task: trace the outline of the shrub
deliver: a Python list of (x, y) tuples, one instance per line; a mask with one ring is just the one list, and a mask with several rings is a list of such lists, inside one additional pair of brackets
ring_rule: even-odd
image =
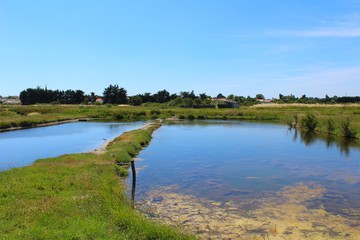
[(307, 131), (314, 131), (317, 126), (318, 122), (314, 114), (312, 113), (307, 113), (303, 119), (302, 118), (301, 124), (301, 128)]
[(156, 109), (152, 109), (150, 112), (151, 115), (160, 115), (161, 114), (160, 110)]
[(326, 123), (327, 132), (330, 134), (335, 130), (335, 126), (334, 121), (333, 119), (328, 119)]
[(124, 119), (124, 115), (120, 114), (117, 114), (113, 117), (117, 120), (123, 120)]
[(20, 121), (18, 125), (21, 127), (32, 127), (33, 126), (33, 122), (32, 122), (29, 120), (23, 120), (21, 121)]
[(13, 126), (9, 123), (3, 122), (0, 122), (0, 129), (12, 128), (11, 127)]
[(296, 127), (298, 123), (299, 117), (297, 113), (293, 114), (293, 120), (295, 127)]
[(351, 129), (350, 122), (349, 118), (345, 118), (347, 119), (341, 123), (341, 127), (342, 135), (345, 137), (354, 138), (356, 135), (355, 131)]
[(144, 111), (141, 111), (137, 112), (133, 112), (132, 115), (133, 120), (134, 119), (138, 119), (142, 118), (146, 116), (146, 112)]

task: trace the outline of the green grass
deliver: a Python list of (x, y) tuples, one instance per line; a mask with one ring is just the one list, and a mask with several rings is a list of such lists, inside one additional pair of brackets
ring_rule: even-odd
[(97, 155), (90, 153), (65, 155), (55, 158), (42, 159), (37, 161), (31, 166), (0, 172), (0, 239), (194, 239), (194, 237), (186, 234), (180, 230), (152, 222), (131, 208), (125, 193), (126, 189), (123, 182), (119, 176), (125, 176), (128, 168), (115, 165), (116, 161), (127, 163), (135, 155), (151, 140), (151, 133), (160, 125), (155, 125), (148, 129), (141, 129), (126, 133), (109, 144), (106, 153)]
[[(181, 119), (229, 119), (259, 121), (272, 121), (285, 124), (293, 121), (295, 114), (299, 119), (299, 128), (301, 125), (300, 123), (306, 116), (313, 115), (317, 123), (314, 130), (316, 131), (338, 136), (350, 136), (354, 138), (360, 138), (360, 105), (353, 104), (349, 105), (289, 104), (261, 105), (257, 105), (250, 107), (241, 107), (238, 109), (203, 109), (181, 108), (169, 108), (165, 105), (158, 104), (147, 107), (142, 106), (134, 107), (128, 106), (128, 107), (108, 105), (35, 105), (25, 106), (17, 105), (13, 106), (9, 105), (0, 105), (0, 129), (7, 129), (13, 127), (30, 127), (45, 123), (74, 119), (89, 118), (123, 121), (144, 120), (162, 118), (167, 118), (175, 116)], [(329, 122), (332, 122), (333, 129), (329, 127)]]

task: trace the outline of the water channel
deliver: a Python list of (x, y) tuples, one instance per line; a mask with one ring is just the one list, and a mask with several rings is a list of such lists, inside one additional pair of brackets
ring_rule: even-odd
[(150, 217), (189, 229), (206, 238), (215, 239), (360, 239), (360, 149), (357, 142), (326, 136), (319, 136), (288, 130), (286, 126), (274, 124), (232, 121), (205, 121), (199, 122), (173, 124), (165, 125), (155, 132), (151, 144), (142, 151), (135, 162), (137, 172), (136, 207)]
[(44, 127), (20, 130), (0, 133), (0, 171), (16, 167), (26, 166), (32, 164), (36, 159), (58, 156), (64, 154), (85, 152), (93, 150), (101, 146), (104, 142), (120, 135), (124, 132), (139, 128), (146, 123), (143, 122), (76, 122)]

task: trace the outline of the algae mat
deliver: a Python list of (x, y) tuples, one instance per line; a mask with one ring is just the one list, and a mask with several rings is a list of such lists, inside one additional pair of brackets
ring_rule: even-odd
[[(360, 223), (357, 219), (345, 218), (342, 216), (327, 212), (323, 206), (313, 207), (310, 203), (319, 198), (323, 198), (326, 190), (323, 186), (313, 183), (300, 183), (290, 187), (286, 187), (272, 195), (253, 200), (247, 200), (236, 202), (228, 202), (224, 203), (213, 201), (206, 199), (200, 199), (190, 195), (184, 195), (177, 192), (177, 186), (172, 186), (150, 191), (138, 204), (139, 210), (145, 212), (149, 217), (164, 221), (169, 224), (180, 226), (198, 234), (205, 239), (319, 239), (360, 239)], [(360, 214), (359, 210), (353, 210), (351, 214), (359, 216)]]

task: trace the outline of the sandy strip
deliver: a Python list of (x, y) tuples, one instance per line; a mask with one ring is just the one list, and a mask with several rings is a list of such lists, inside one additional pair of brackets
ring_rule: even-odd
[(108, 140), (104, 141), (104, 142), (100, 147), (89, 152), (90, 153), (96, 154), (99, 155), (104, 154), (106, 152), (106, 148), (110, 142), (114, 140), (116, 137), (115, 138)]

